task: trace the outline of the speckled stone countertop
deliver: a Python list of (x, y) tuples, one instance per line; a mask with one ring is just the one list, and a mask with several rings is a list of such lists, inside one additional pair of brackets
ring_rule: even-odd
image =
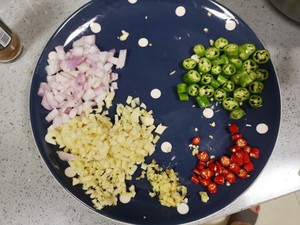
[[(43, 48), (53, 33), (64, 20), (87, 1), (83, 0), (71, 1), (47, 0), (40, 1), (36, 0), (19, 1), (13, 0), (1, 0), (0, 16), (12, 29), (17, 31), (23, 41), (25, 47), (22, 55), (16, 62), (5, 64), (0, 64), (0, 99), (1, 103), (0, 122), (0, 224), (23, 225), (54, 225), (70, 224), (74, 225), (113, 224), (86, 208), (70, 196), (54, 179), (39, 156), (31, 131), (29, 115), (29, 93), (33, 70)], [(278, 139), (273, 153), (267, 165), (258, 179), (247, 192), (222, 211), (199, 222), (203, 222), (227, 215), (255, 204), (267, 201), (300, 190), (300, 97), (300, 25), (283, 16), (266, 0), (239, 0), (221, 0), (220, 2), (235, 12), (251, 27), (271, 53), (273, 61), (277, 71), (282, 95), (282, 121)]]

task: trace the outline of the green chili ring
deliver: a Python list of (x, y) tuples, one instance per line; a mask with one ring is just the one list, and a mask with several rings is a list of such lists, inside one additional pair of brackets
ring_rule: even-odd
[(197, 61), (191, 58), (186, 58), (182, 63), (183, 67), (186, 69), (191, 70), (189, 69), (194, 69), (196, 67), (197, 63)]
[(214, 42), (214, 46), (218, 49), (222, 51), (227, 44), (229, 44), (228, 40), (222, 37), (220, 37)]
[(253, 108), (257, 108), (262, 107), (263, 103), (263, 98), (259, 95), (251, 95), (249, 99), (249, 105)]
[(238, 87), (240, 88), (235, 89), (233, 94), (233, 98), (240, 102), (242, 102), (248, 100), (250, 96), (250, 91), (248, 89), (243, 87)]
[(238, 120), (245, 116), (245, 114), (246, 114), (244, 110), (240, 108), (237, 108), (235, 109), (230, 112), (230, 119), (237, 120)]
[(187, 92), (189, 96), (197, 96), (199, 92), (199, 85), (197, 84), (190, 84), (189, 86), (188, 84), (186, 91), (187, 89), (186, 93)]
[(235, 99), (232, 97), (228, 97), (226, 98), (222, 101), (222, 105), (225, 110), (230, 111), (235, 110), (233, 109), (239, 108), (239, 102)]
[(258, 50), (254, 52), (253, 57), (252, 57), (255, 62), (259, 64), (264, 64), (268, 62), (270, 58), (270, 54), (268, 50), (264, 49), (262, 50)]
[(201, 78), (201, 76), (198, 71), (192, 69), (190, 70), (186, 73), (183, 76), (183, 81), (188, 84), (191, 84), (200, 82)]
[(219, 88), (215, 90), (214, 95), (214, 100), (218, 102), (221, 102), (226, 99), (227, 95), (227, 93), (224, 89), (220, 88)]
[(264, 88), (264, 84), (262, 82), (258, 81), (254, 81), (250, 83), (248, 87), (249, 91), (254, 94), (260, 94), (262, 92)]
[(207, 58), (205, 57), (203, 57), (199, 59), (198, 66), (198, 71), (204, 74), (207, 73), (209, 73), (211, 69), (212, 65), (211, 61)]

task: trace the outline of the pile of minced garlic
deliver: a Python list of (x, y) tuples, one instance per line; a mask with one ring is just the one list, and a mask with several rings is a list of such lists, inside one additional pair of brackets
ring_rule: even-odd
[(157, 195), (161, 204), (161, 205), (169, 207), (178, 207), (181, 203), (185, 203), (187, 200), (185, 197), (187, 193), (187, 188), (179, 183), (179, 179), (176, 172), (172, 169), (167, 169), (165, 170), (157, 164), (155, 160), (152, 160), (152, 163), (147, 165), (147, 169), (146, 174), (147, 178), (151, 184), (153, 192), (150, 192), (150, 196), (153, 197)]
[(82, 184), (84, 190), (91, 198), (95, 208), (99, 210), (106, 206), (117, 205), (118, 199), (124, 203), (128, 203), (135, 194), (135, 186), (126, 187), (126, 180), (131, 180), (134, 173), (139, 165), (145, 161), (145, 157), (152, 155), (155, 150), (155, 144), (158, 140), (159, 136), (166, 127), (162, 125), (155, 126), (152, 110), (148, 111), (145, 104), (140, 104), (139, 98), (127, 97), (126, 105), (118, 104), (116, 108), (116, 113), (113, 123), (109, 117), (107, 111), (97, 113), (90, 111), (83, 116), (77, 116), (66, 123), (58, 127), (50, 126), (45, 139), (49, 143), (57, 145), (65, 152), (74, 156), (69, 162), (66, 175), (73, 178), (73, 185)]

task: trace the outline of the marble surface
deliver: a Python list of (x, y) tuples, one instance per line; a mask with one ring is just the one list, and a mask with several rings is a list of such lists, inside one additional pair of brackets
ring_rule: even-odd
[[(0, 118), (0, 218), (1, 224), (21, 225), (71, 224), (75, 225), (110, 224), (114, 223), (90, 211), (70, 196), (54, 179), (44, 164), (39, 155), (34, 142), (31, 130), (29, 116), (29, 93), (33, 70), (43, 48), (52, 34), (65, 19), (74, 11), (87, 2), (86, 0), (69, 1), (49, 0), (25, 0), (21, 1), (9, 0), (1, 0), (0, 16), (14, 30), (18, 32), (24, 44), (23, 54), (14, 63), (0, 64), (0, 99), (1, 103)], [(243, 195), (222, 211), (200, 221), (197, 224), (230, 214), (253, 205), (274, 199), (287, 194), (300, 190), (300, 119), (299, 115), (300, 107), (300, 73), (299, 69), (300, 51), (300, 25), (283, 16), (266, 0), (239, 1), (231, 0), (221, 0), (219, 1), (239, 15), (254, 31), (270, 51), (278, 74), (282, 97), (282, 121), (278, 139), (273, 153), (266, 167), (256, 182)]]

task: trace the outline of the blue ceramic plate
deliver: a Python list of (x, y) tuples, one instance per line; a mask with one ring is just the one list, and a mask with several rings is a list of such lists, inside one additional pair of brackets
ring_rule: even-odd
[[(97, 35), (97, 45), (105, 51), (114, 48), (118, 50), (126, 48), (129, 52), (126, 65), (123, 69), (117, 71), (120, 75), (118, 82), (119, 88), (113, 103), (124, 103), (128, 95), (138, 97), (152, 109), (157, 122), (168, 126), (157, 145), (156, 153), (148, 158), (148, 163), (153, 157), (164, 167), (170, 167), (179, 173), (180, 182), (188, 188), (189, 212), (184, 215), (179, 214), (176, 209), (161, 206), (156, 198), (150, 198), (148, 194), (151, 185), (146, 181), (135, 181), (137, 192), (136, 197), (128, 204), (119, 204), (113, 207), (107, 207), (97, 213), (114, 220), (137, 224), (179, 224), (198, 220), (217, 212), (231, 203), (245, 191), (255, 180), (261, 172), (268, 160), (273, 150), (278, 132), (280, 120), (280, 93), (276, 74), (271, 62), (263, 66), (270, 71), (270, 77), (265, 83), (265, 88), (262, 94), (265, 101), (263, 107), (255, 110), (245, 106), (246, 116), (237, 123), (250, 144), (261, 148), (261, 157), (255, 161), (255, 169), (246, 180), (238, 180), (236, 184), (229, 186), (219, 186), (218, 192), (210, 197), (209, 202), (205, 204), (200, 201), (198, 192), (205, 189), (198, 185), (194, 185), (190, 180), (193, 169), (197, 162), (188, 147), (191, 136), (200, 135), (202, 139), (201, 149), (209, 149), (210, 153), (218, 158), (224, 154), (228, 154), (228, 147), (232, 144), (226, 129), (227, 125), (232, 122), (225, 111), (218, 106), (214, 108), (215, 114), (210, 120), (202, 116), (203, 109), (192, 107), (196, 102), (179, 102), (176, 92), (176, 84), (181, 83), (181, 77), (184, 71), (181, 67), (181, 61), (192, 54), (192, 46), (198, 43), (208, 46), (210, 39), (214, 40), (221, 36), (227, 38), (230, 42), (239, 44), (252, 42), (259, 48), (265, 48), (254, 33), (237, 15), (218, 3), (206, 0), (155, 0), (143, 1), (139, 0), (133, 4), (126, 0), (103, 0), (90, 2), (78, 10), (61, 25), (51, 38), (42, 53), (35, 70), (32, 82), (30, 98), (30, 115), (33, 132), (40, 154), (54, 176), (65, 189), (86, 206), (93, 210), (92, 203), (90, 199), (79, 186), (73, 187), (70, 179), (65, 176), (64, 171), (66, 164), (60, 161), (55, 153), (57, 148), (45, 142), (44, 136), (49, 125), (44, 118), (48, 112), (41, 107), (41, 99), (37, 94), (40, 83), (46, 79), (45, 67), (47, 63), (48, 54), (58, 45), (65, 44), (65, 50), (69, 49), (73, 41), (84, 35), (93, 34), (89, 26), (81, 26), (92, 21), (100, 24), (102, 29)], [(173, 146), (172, 152), (167, 154), (160, 151), (160, 144), (165, 141), (169, 141)], [(149, 93), (155, 88), (160, 89), (162, 96), (158, 99), (153, 99)], [(256, 127), (260, 124), (268, 125), (268, 132), (264, 134), (257, 133)], [(121, 36), (121, 29), (130, 33), (126, 41), (120, 41), (117, 37)], [(140, 38), (145, 38), (149, 41), (149, 45), (141, 48), (138, 43)], [(186, 10), (184, 15), (176, 15), (177, 6), (181, 6)], [(216, 127), (210, 126), (211, 122), (215, 122)], [(200, 129), (197, 133), (194, 128)]]

